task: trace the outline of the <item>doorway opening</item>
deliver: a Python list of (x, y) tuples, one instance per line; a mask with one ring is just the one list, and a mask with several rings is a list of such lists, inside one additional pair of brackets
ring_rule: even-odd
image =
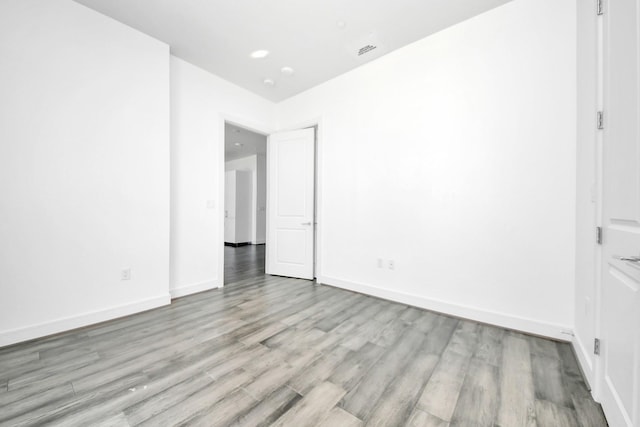
[(260, 276), (264, 274), (314, 280), (318, 275), (320, 237), (318, 220), (319, 210), (319, 126), (318, 122), (309, 123), (294, 130), (274, 133), (245, 126), (223, 118), (224, 162), (224, 175), (221, 169), (220, 193), (225, 207), (220, 216), (219, 230), (223, 236), (224, 248), (220, 255), (219, 264), (224, 285)]
[(231, 283), (264, 274), (265, 264), (266, 224), (266, 198), (267, 136), (229, 122), (225, 122), (224, 137), (225, 144), (224, 207), (224, 283)]

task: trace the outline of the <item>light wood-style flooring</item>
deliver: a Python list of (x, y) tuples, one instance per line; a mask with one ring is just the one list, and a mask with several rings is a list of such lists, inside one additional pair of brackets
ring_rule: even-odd
[(264, 246), (226, 248), (226, 288), (181, 298), (169, 306), (79, 330), (0, 349), (0, 426), (46, 425), (77, 426), (327, 426), (554, 426), (606, 427), (600, 406), (591, 399), (569, 344), (534, 337), (301, 280), (264, 275)]

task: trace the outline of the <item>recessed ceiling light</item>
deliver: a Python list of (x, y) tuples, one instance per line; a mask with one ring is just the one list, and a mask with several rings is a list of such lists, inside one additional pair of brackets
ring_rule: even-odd
[(294, 72), (293, 68), (286, 66), (281, 68), (281, 72), (283, 75), (290, 76), (294, 74)]
[(265, 85), (269, 87), (274, 87), (275, 85), (275, 81), (271, 79), (267, 78), (263, 80), (264, 85)]
[(338, 20), (336, 23), (336, 26), (340, 29), (345, 29), (346, 27), (346, 22), (342, 20)]
[(250, 55), (251, 58), (258, 59), (262, 59), (268, 56), (269, 55), (269, 51), (267, 50), (255, 50), (257, 51), (253, 51)]

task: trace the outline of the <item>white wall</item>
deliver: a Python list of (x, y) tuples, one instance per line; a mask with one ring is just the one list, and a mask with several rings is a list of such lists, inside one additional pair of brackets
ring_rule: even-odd
[(235, 232), (236, 234), (235, 213), (236, 183), (236, 175), (234, 170), (226, 170), (225, 175), (225, 185), (224, 208), (224, 242), (234, 243), (236, 241)]
[(233, 169), (225, 171), (224, 240), (225, 243), (241, 243), (246, 244), (252, 242), (252, 234), (254, 230), (255, 219), (254, 172), (250, 170), (240, 170)]
[[(276, 106), (281, 129), (296, 127), (321, 117), (320, 130), (320, 280), (329, 283), (447, 312), (546, 335), (567, 338), (560, 332), (573, 326), (575, 298), (580, 306), (591, 285), (580, 285), (574, 296), (576, 207), (575, 86), (575, 0), (515, 1), (409, 46)], [(0, 190), (0, 288), (0, 346), (168, 303), (168, 293), (178, 296), (219, 286), (222, 281), (224, 119), (268, 134), (275, 126), (275, 105), (168, 54), (167, 46), (69, 0), (6, 0), (0, 3)], [(377, 268), (377, 259), (395, 260), (395, 270)], [(120, 281), (121, 269), (132, 268), (132, 281)], [(170, 149), (169, 153), (169, 63), (171, 72)], [(585, 206), (583, 187), (578, 187), (578, 206)], [(578, 152), (580, 165), (589, 163), (589, 154)], [(578, 227), (588, 225), (588, 215), (578, 218)], [(584, 259), (578, 256), (578, 277)]]
[[(0, 210), (0, 346), (72, 328), (169, 303), (169, 51), (168, 46), (69, 0), (3, 0), (0, 6)], [(131, 281), (120, 281), (121, 269), (131, 268)]]
[[(249, 241), (255, 243), (256, 236), (257, 202), (257, 155), (253, 155), (224, 162), (227, 180), (229, 176), (228, 172), (236, 170), (249, 171), (252, 173), (251, 204), (251, 216), (250, 221), (247, 225), (248, 229), (246, 234), (250, 236), (249, 240), (240, 240), (236, 239), (235, 232), (237, 228), (237, 223), (233, 227), (233, 233), (226, 233), (231, 227), (226, 226), (230, 219), (225, 214), (225, 242), (236, 243), (240, 242), (244, 243)], [(225, 202), (225, 211), (229, 213), (229, 204)], [(227, 200), (227, 194), (229, 187), (225, 187), (225, 200)]]
[[(252, 200), (251, 244), (261, 244), (265, 243), (266, 233), (266, 155), (262, 153), (254, 155), (232, 160), (225, 162), (225, 171), (240, 170), (250, 171), (253, 173)], [(231, 241), (225, 237), (225, 241)], [(264, 141), (266, 146), (266, 136)]]
[(272, 103), (175, 57), (171, 57), (171, 220), (171, 293), (175, 297), (220, 286), (223, 278), (222, 256), (224, 225), (222, 202), (224, 195), (224, 120), (268, 134), (273, 128), (275, 109)]
[(256, 205), (255, 236), (253, 242), (255, 244), (262, 244), (266, 243), (266, 202), (267, 186), (266, 163), (266, 153), (258, 153), (256, 163), (257, 167), (255, 175), (256, 185), (255, 183)]
[(255, 171), (257, 167), (257, 155), (254, 155), (245, 157), (228, 161), (225, 162), (225, 171), (238, 170), (244, 170)]
[(599, 261), (595, 239), (595, 229), (598, 224), (597, 200), (599, 193), (596, 170), (598, 147), (595, 119), (598, 108), (597, 65), (597, 17), (590, 2), (578, 1), (577, 6), (577, 77), (578, 83), (577, 106), (577, 180), (576, 269), (575, 316), (575, 343), (576, 351), (588, 381), (594, 385), (594, 368), (593, 341), (596, 336), (596, 304), (597, 298), (595, 277), (599, 274)]
[[(294, 128), (320, 117), (320, 281), (442, 311), (566, 340), (574, 322), (575, 199), (576, 193), (576, 9), (575, 0), (517, 0), (401, 49), (278, 105), (280, 129)], [(395, 270), (377, 268), (377, 259), (395, 260)]]

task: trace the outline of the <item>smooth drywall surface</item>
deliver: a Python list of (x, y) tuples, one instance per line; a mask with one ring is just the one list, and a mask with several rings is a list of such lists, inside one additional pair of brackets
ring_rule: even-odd
[(248, 169), (240, 170), (233, 169), (225, 171), (224, 240), (225, 243), (251, 243), (252, 239), (252, 233), (254, 229), (255, 212), (254, 181), (254, 172)]
[(594, 357), (592, 348), (596, 333), (596, 309), (597, 303), (596, 280), (599, 270), (595, 230), (597, 225), (597, 204), (599, 193), (597, 182), (597, 130), (595, 124), (595, 113), (598, 109), (597, 60), (597, 17), (590, 2), (578, 1), (577, 6), (577, 81), (578, 85), (577, 102), (577, 197), (576, 249), (575, 342), (576, 352), (588, 381), (594, 385)]
[(172, 296), (180, 296), (222, 285), (223, 269), (220, 261), (223, 253), (224, 145), (224, 120), (229, 121), (246, 128), (267, 133), (273, 129), (275, 108), (272, 103), (175, 57), (171, 57), (171, 289)]
[(250, 243), (252, 238), (252, 222), (255, 216), (253, 190), (253, 181), (254, 173), (250, 171), (234, 171), (235, 175), (235, 207), (234, 211), (235, 233), (235, 238), (234, 243)]
[[(225, 172), (237, 170), (248, 171), (252, 172), (251, 204), (251, 215), (248, 232), (251, 237), (249, 240), (244, 241), (236, 239), (235, 233), (238, 225), (231, 226), (229, 217), (230, 211), (228, 203), (225, 203), (225, 242), (230, 242), (234, 243), (243, 242), (255, 242), (256, 231), (257, 209), (257, 154), (251, 156), (243, 157), (225, 162)], [(227, 201), (227, 191), (229, 187), (225, 185), (225, 201)], [(228, 233), (227, 230), (233, 228), (233, 233)], [(227, 172), (225, 180), (230, 176)], [(266, 136), (265, 141), (266, 144)]]
[(255, 177), (256, 183), (255, 189), (256, 195), (256, 220), (254, 244), (264, 244), (266, 241), (266, 195), (267, 191), (266, 158), (266, 154), (262, 153), (258, 153), (256, 162), (257, 166)]
[[(252, 210), (253, 214), (252, 219), (251, 244), (261, 244), (265, 243), (266, 227), (266, 155), (262, 153), (228, 161), (225, 162), (225, 171), (238, 170), (247, 170), (253, 172), (252, 199)], [(229, 240), (225, 236), (225, 242)], [(264, 142), (266, 146), (266, 136)]]
[(517, 0), (406, 47), (278, 105), (280, 129), (290, 129), (320, 119), (319, 163), (320, 185), (319, 235), (320, 242), (319, 279), (324, 282), (455, 314), (567, 340), (574, 320), (576, 153), (576, 11), (575, 0)]
[(235, 233), (236, 231), (235, 216), (236, 182), (236, 175), (235, 170), (227, 170), (225, 173), (225, 184), (224, 207), (224, 242), (234, 243), (236, 242)]
[[(3, 0), (0, 4), (0, 234), (0, 346), (81, 326), (169, 303), (169, 53), (168, 46), (69, 0)], [(130, 280), (121, 280), (122, 270), (130, 270)]]
[(256, 163), (257, 161), (257, 155), (254, 155), (245, 157), (228, 161), (225, 162), (225, 171), (238, 170), (244, 170), (255, 171), (257, 167)]

